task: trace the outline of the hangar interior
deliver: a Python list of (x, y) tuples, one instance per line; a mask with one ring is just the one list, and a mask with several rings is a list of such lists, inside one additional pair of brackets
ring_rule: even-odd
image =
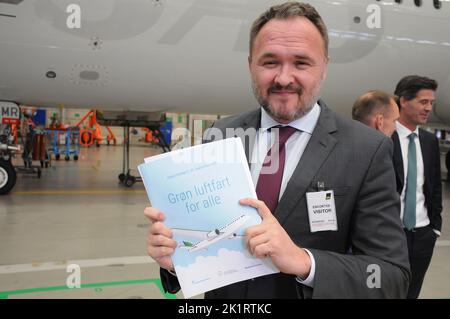
[[(8, 194), (0, 197), (0, 299), (30, 298), (182, 298), (182, 294), (172, 295), (163, 292), (159, 278), (159, 269), (146, 252), (146, 237), (149, 223), (143, 214), (143, 209), (150, 204), (143, 183), (136, 182), (132, 185), (126, 185), (117, 178), (123, 168), (123, 151), (124, 131), (122, 127), (101, 128), (101, 139), (76, 146), (78, 160), (74, 160), (75, 153), (69, 153), (69, 159), (65, 158), (66, 139), (61, 135), (57, 141), (61, 155), (57, 161), (54, 146), (48, 137), (53, 133), (42, 129), (54, 126), (59, 116), (66, 127), (73, 127), (91, 110), (69, 109), (65, 110), (51, 109), (41, 110), (46, 114), (39, 118), (37, 109), (22, 107), (22, 112), (33, 114), (34, 129), (43, 133), (45, 138), (45, 152), (49, 158), (31, 155), (31, 168), (40, 168), (40, 176), (32, 169), (17, 170), (16, 186)], [(450, 298), (450, 287), (443, 278), (450, 278), (450, 270), (447, 265), (450, 261), (450, 229), (448, 208), (450, 204), (450, 184), (446, 183), (445, 147), (450, 136), (444, 129), (428, 128), (440, 136), (442, 145), (442, 172), (444, 196), (444, 228), (437, 244), (430, 268), (426, 276), (421, 298)], [(208, 115), (167, 113), (166, 120), (171, 124), (166, 136), (172, 149), (180, 148), (201, 142), (202, 132), (219, 116)], [(149, 131), (141, 128), (131, 128), (129, 165), (132, 175), (139, 175), (135, 168), (147, 157), (162, 153), (162, 149)], [(78, 271), (80, 275), (80, 289), (71, 289), (71, 278)], [(190, 128), (194, 136), (175, 136), (176, 128)], [(18, 167), (23, 166), (23, 154), (16, 154), (12, 162)], [(89, 115), (80, 126), (82, 130), (96, 129), (89, 124)], [(39, 146), (32, 144), (32, 150), (40, 153)], [(116, 140), (108, 139), (108, 134), (113, 134)]]

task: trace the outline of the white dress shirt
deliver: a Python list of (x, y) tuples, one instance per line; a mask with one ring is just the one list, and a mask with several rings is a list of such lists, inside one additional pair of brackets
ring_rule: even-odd
[(416, 204), (416, 228), (424, 227), (430, 224), (430, 222), (425, 204), (425, 196), (423, 191), (425, 178), (424, 173), (424, 166), (422, 153), (419, 138), (419, 130), (418, 126), (413, 132), (397, 121), (396, 123), (396, 127), (399, 138), (402, 153), (404, 177), (404, 184), (401, 195), (401, 212), (400, 217), (403, 222), (405, 199), (406, 182), (408, 167), (408, 154), (409, 140), (408, 136), (413, 133), (416, 133), (415, 144), (416, 148), (417, 170)]
[[(280, 200), (292, 175), (310, 139), (315, 128), (321, 112), (320, 106), (316, 103), (309, 113), (298, 119), (286, 125), (277, 122), (267, 114), (267, 112), (261, 107), (261, 127), (257, 135), (251, 156), (251, 174), (254, 185), (257, 185), (260, 172), (266, 156), (269, 150), (274, 145), (274, 139), (269, 129), (278, 125), (285, 126), (289, 126), (299, 130), (290, 136), (285, 145), (286, 154), (284, 171), (280, 191), (279, 198)], [(297, 281), (308, 286), (313, 287), (316, 266), (314, 257), (309, 250), (305, 249), (311, 259), (311, 269), (308, 277), (304, 280), (301, 278), (297, 277)]]

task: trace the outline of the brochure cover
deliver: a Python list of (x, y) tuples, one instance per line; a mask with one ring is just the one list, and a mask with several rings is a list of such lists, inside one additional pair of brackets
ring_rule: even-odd
[(147, 158), (138, 168), (141, 175), (152, 206), (162, 211), (166, 216), (165, 224), (173, 230), (174, 239), (179, 244), (172, 258), (183, 295), (187, 298), (233, 283), (261, 276), (279, 272), (269, 259), (259, 259), (251, 256), (246, 247), (244, 237), (246, 228), (261, 223), (261, 218), (255, 208), (239, 205), (239, 200), (246, 197), (257, 198), (240, 138), (231, 138), (187, 148)]

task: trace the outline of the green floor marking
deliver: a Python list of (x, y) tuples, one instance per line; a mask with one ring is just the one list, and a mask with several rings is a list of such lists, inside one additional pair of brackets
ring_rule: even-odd
[[(115, 286), (124, 285), (134, 285), (139, 284), (152, 283), (156, 285), (162, 294), (166, 299), (176, 299), (176, 295), (168, 293), (165, 293), (160, 279), (146, 279), (142, 280), (127, 281), (115, 282), (110, 282), (87, 284), (82, 284), (79, 289), (86, 288), (95, 288)], [(66, 286), (55, 286), (53, 287), (45, 287), (19, 290), (11, 291), (0, 292), (0, 299), (8, 299), (9, 296), (13, 295), (26, 294), (38, 292), (45, 292), (56, 291), (71, 290), (75, 288), (69, 288)]]

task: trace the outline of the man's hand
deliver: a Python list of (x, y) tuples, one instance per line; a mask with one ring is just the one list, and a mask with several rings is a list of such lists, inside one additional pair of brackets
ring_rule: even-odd
[(298, 276), (302, 278), (307, 278), (311, 268), (311, 261), (307, 252), (295, 244), (278, 221), (272, 214), (263, 201), (247, 198), (241, 200), (239, 204), (250, 206), (256, 208), (263, 220), (260, 225), (249, 227), (246, 232), (246, 240), (249, 251), (255, 256), (260, 258), (271, 257), (274, 264), (281, 272)]
[(151, 207), (147, 207), (144, 211), (146, 217), (148, 217), (152, 223), (149, 230), (147, 241), (147, 249), (149, 256), (153, 258), (162, 268), (173, 271), (174, 269), (171, 256), (177, 246), (177, 242), (172, 239), (172, 231), (163, 224), (165, 217), (163, 213), (156, 209)]

